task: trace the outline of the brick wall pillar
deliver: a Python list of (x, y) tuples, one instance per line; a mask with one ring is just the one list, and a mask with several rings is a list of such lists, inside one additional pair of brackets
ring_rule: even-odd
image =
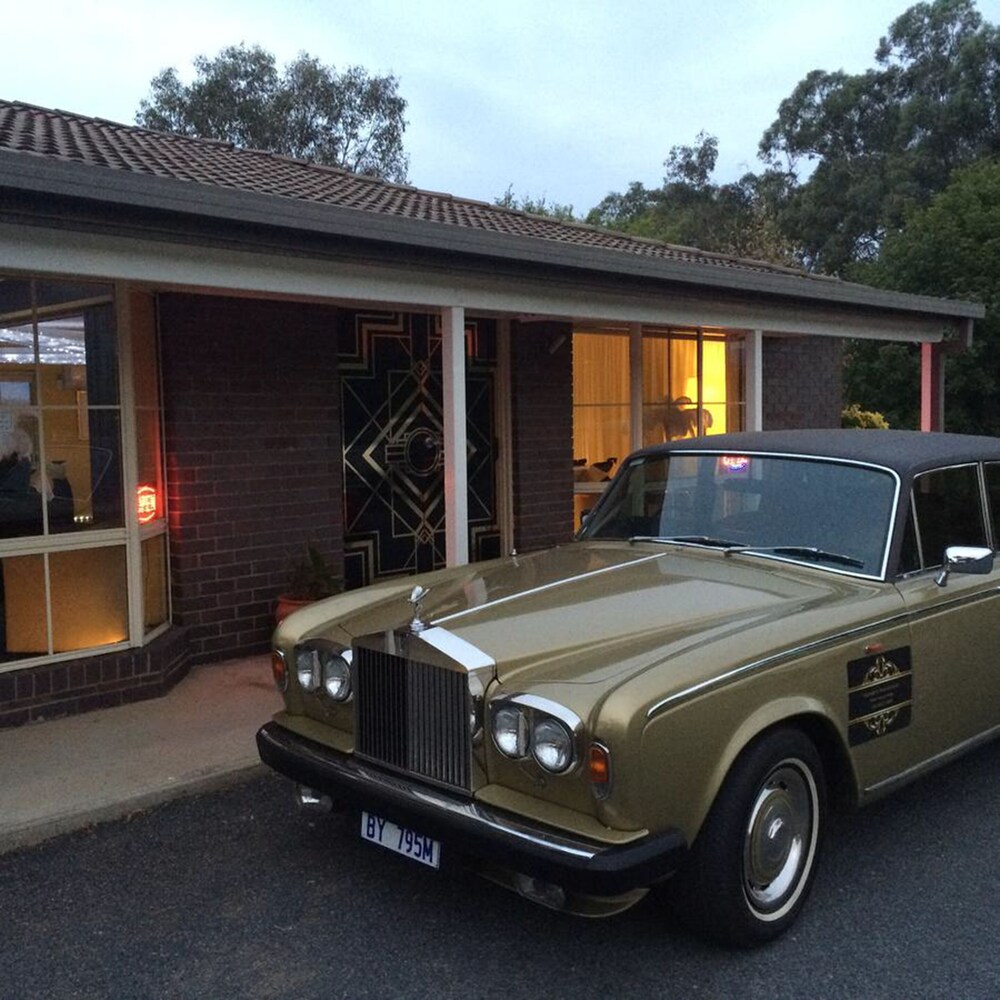
[(843, 404), (842, 373), (842, 341), (832, 338), (810, 337), (791, 338), (763, 337), (762, 395), (763, 430), (840, 427)]
[(572, 400), (572, 326), (567, 323), (515, 323), (511, 324), (511, 381), (513, 448), (513, 494), (515, 546), (521, 552), (570, 540), (573, 533)]
[(159, 297), (174, 622), (186, 627), (194, 661), (233, 656), (266, 648), (272, 628), (275, 599), (287, 583), (292, 562), (305, 555), (307, 543), (315, 543), (341, 572), (343, 545), (339, 389), (336, 370), (334, 309), (314, 305), (167, 293)]

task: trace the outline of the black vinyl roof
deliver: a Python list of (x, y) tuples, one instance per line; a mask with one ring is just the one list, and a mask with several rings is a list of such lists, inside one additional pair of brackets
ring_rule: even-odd
[(851, 429), (820, 429), (735, 433), (687, 439), (645, 449), (644, 454), (684, 451), (700, 451), (744, 453), (770, 453), (840, 459), (870, 463), (892, 469), (903, 477), (928, 469), (979, 461), (1000, 461), (1000, 438), (982, 436), (897, 430)]

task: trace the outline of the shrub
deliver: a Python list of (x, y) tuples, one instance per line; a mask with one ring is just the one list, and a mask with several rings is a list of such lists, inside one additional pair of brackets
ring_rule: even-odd
[(880, 412), (863, 410), (858, 403), (853, 403), (842, 410), (841, 419), (841, 426), (845, 428), (874, 429), (888, 429), (890, 424)]

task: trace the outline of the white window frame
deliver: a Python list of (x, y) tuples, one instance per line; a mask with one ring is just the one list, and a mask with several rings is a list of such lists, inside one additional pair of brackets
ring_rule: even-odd
[[(167, 575), (167, 621), (146, 632), (142, 571), (142, 542), (168, 533), (166, 496), (160, 497), (162, 515), (149, 525), (139, 526), (135, 500), (138, 483), (138, 449), (131, 328), (130, 286), (123, 282), (100, 282), (91, 277), (82, 276), (4, 272), (2, 276), (15, 280), (101, 284), (109, 287), (114, 308), (117, 349), (119, 393), (118, 403), (124, 522), (121, 528), (99, 529), (77, 534), (63, 533), (0, 539), (0, 557), (43, 556), (47, 647), (51, 651), (54, 642), (51, 609), (51, 572), (49, 554), (102, 548), (123, 547), (126, 559), (127, 638), (119, 642), (63, 652), (16, 658), (0, 664), (0, 675), (39, 665), (69, 661), (144, 646), (171, 626), (172, 612), (169, 571)], [(37, 324), (41, 314), (34, 300), (29, 312), (37, 346)], [(42, 400), (38, 406), (39, 436), (44, 438), (44, 405)], [(159, 396), (161, 446), (163, 436), (162, 385)], [(43, 523), (48, 529), (48, 514), (43, 504)], [(38, 378), (38, 364), (31, 366), (32, 377)], [(165, 468), (160, 474), (166, 494)], [(157, 378), (160, 379), (159, 358), (157, 350)], [(166, 562), (169, 568), (169, 537)]]

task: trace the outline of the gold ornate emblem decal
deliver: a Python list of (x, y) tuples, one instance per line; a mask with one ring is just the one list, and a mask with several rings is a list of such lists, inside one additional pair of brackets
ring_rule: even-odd
[(855, 745), (885, 736), (908, 725), (912, 714), (912, 672), (909, 646), (848, 662), (849, 731), (851, 744)]
[[(900, 676), (902, 672), (895, 664), (883, 655), (879, 655), (866, 673), (864, 680), (865, 685), (874, 684), (891, 678)], [(882, 736), (886, 734), (895, 722), (899, 714), (899, 707), (894, 707), (886, 710), (864, 720), (865, 727), (875, 736)]]

